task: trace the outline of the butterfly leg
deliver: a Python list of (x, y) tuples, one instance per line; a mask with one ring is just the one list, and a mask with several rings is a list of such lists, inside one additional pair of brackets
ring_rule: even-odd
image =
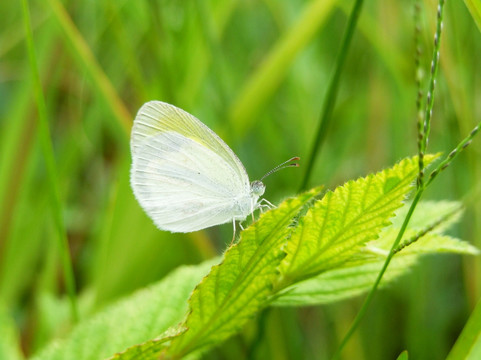
[(276, 206), (267, 200), (268, 199), (263, 198), (258, 202), (261, 203), (263, 202), (266, 203), (259, 206), (263, 207), (268, 207), (270, 209), (276, 208)]
[[(229, 247), (234, 243), (236, 235), (236, 220), (237, 219), (233, 218), (233, 236), (230, 244)], [(244, 228), (241, 223), (240, 221), (239, 221), (238, 225), (243, 232)]]
[(233, 236), (230, 244), (229, 247), (232, 246), (235, 240), (236, 230), (235, 219), (234, 217), (232, 221), (233, 223)]
[(252, 223), (254, 223), (255, 222), (254, 211), (256, 208), (256, 203), (255, 205), (252, 199), (251, 200), (251, 211)]

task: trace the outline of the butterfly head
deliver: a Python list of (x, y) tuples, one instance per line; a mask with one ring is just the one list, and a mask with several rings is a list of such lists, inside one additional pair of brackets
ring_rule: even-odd
[(300, 159), (299, 157), (294, 157), (290, 159), (277, 166), (262, 177), (261, 180), (256, 180), (251, 183), (251, 194), (257, 198), (263, 195), (265, 191), (265, 186), (262, 180), (273, 173), (285, 168), (290, 167), (297, 167), (300, 165), (296, 163), (291, 163)]
[(251, 183), (251, 192), (254, 196), (259, 197), (263, 195), (265, 191), (265, 187), (266, 188), (263, 182), (259, 180), (256, 180)]

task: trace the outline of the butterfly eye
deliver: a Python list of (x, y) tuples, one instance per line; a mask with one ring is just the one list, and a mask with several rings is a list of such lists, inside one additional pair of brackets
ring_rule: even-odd
[(261, 182), (263, 181), (256, 180), (251, 183), (251, 192), (256, 196), (261, 196), (264, 194), (265, 190), (265, 185)]

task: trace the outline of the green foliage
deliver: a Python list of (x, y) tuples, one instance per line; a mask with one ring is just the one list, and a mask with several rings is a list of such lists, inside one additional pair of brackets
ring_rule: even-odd
[[(106, 357), (134, 346), (125, 356), (148, 358), (172, 348), (173, 339), (183, 347), (198, 328), (184, 333), (186, 317), (190, 293), (232, 238), (231, 224), (189, 234), (159, 232), (137, 204), (129, 185), (129, 131), (134, 114), (145, 101), (154, 99), (171, 102), (195, 115), (224, 138), (243, 162), (253, 180), (283, 159), (299, 154), (302, 169), (281, 172), (267, 179), (266, 198), (276, 204), (299, 189), (311, 152), (314, 158), (309, 187), (325, 184), (330, 190), (349, 179), (386, 167), (416, 151), (415, 112), (416, 91), (427, 87), (432, 57), (437, 1), (419, 1), (419, 67), (415, 66), (413, 6), (412, 2), (365, 1), (346, 58), (321, 151), (312, 151), (324, 98), (338, 61), (342, 40), (354, 2), (328, 0), (238, 1), (234, 0), (90, 1), (28, 1), (32, 26), (27, 35), (21, 1), (0, 1), (0, 245), (1, 359), (36, 356), (80, 359)], [(374, 302), (343, 355), (347, 358), (385, 359), (398, 357), (400, 349), (407, 349), (411, 358), (445, 359), (450, 350), (454, 358), (465, 358), (479, 348), (479, 305), (469, 318), (481, 294), (481, 256), (422, 256), (437, 253), (471, 254), (475, 250), (457, 237), (481, 248), (480, 141), (465, 137), (479, 120), (481, 14), (479, 0), (446, 1), (429, 150), (446, 154), (437, 174), (457, 156), (454, 162), (431, 183), (424, 195), (433, 202), (419, 204), (381, 284), (389, 290), (376, 293)], [(257, 298), (223, 325), (222, 338), (238, 333), (220, 346), (220, 338), (202, 338), (205, 351), (215, 343), (215, 359), (330, 358), (360, 302), (352, 296), (365, 293), (372, 282), (408, 210), (404, 205), (374, 239), (346, 233), (333, 234), (325, 253), (320, 251), (324, 243), (308, 245), (327, 263), (295, 262), (296, 273), (287, 274), (292, 250), (288, 239), (297, 240), (304, 257), (309, 216), (333, 215), (334, 208), (321, 206), (322, 199), (306, 205), (290, 227), (279, 257), (264, 249), (279, 264), (268, 295)], [(72, 260), (80, 318), (78, 325), (72, 324), (66, 286), (65, 254), (58, 240), (60, 231)], [(162, 293), (166, 282), (178, 301), (174, 304)], [(216, 278), (226, 282), (227, 265), (220, 265)], [(348, 206), (340, 188), (329, 196)], [(223, 263), (233, 265), (236, 248), (229, 251)], [(39, 109), (35, 97), (43, 94), (46, 104)], [(272, 305), (277, 307), (257, 317), (258, 310)], [(466, 321), (465, 330), (454, 348), (450, 349)], [(227, 316), (224, 309), (201, 312)], [(372, 221), (372, 235), (384, 220)], [(187, 264), (199, 264), (185, 271), (177, 268)], [(415, 87), (414, 73), (419, 74), (420, 88)], [(37, 61), (28, 60), (33, 47)], [(254, 320), (242, 325), (250, 312)], [(242, 278), (242, 269), (236, 270), (236, 279)]]
[(474, 0), (464, 0), (465, 3), (470, 12), (472, 17), (476, 24), (479, 30), (481, 31), (481, 4), (478, 2)]
[(282, 265), (281, 269), (283, 276), (283, 286), (314, 276), (324, 271), (337, 267), (351, 257), (355, 253), (367, 242), (376, 238), (381, 229), (387, 226), (395, 210), (401, 206), (410, 190), (417, 173), (417, 169), (413, 159), (406, 159), (391, 169), (350, 182), (327, 194), (309, 210), (289, 242), (287, 248), (287, 256)]
[(464, 359), (475, 360), (481, 358), (481, 302), (478, 302), (468, 322), (462, 332), (458, 340), (447, 357), (447, 360), (460, 360)]
[(305, 4), (304, 8), (301, 13), (300, 17), (285, 36), (280, 39), (269, 55), (251, 77), (244, 87), (242, 88), (237, 100), (231, 107), (230, 114), (234, 128), (236, 132), (245, 133), (247, 128), (251, 127), (260, 108), (272, 94), (282, 80), (298, 52), (305, 47), (315, 34), (318, 29), (325, 23), (327, 17), (334, 7), (334, 1), (317, 0)]
[[(324, 304), (349, 298), (364, 293), (371, 287), (381, 268), (388, 252), (399, 230), (409, 205), (405, 204), (396, 214), (392, 221), (392, 225), (383, 228), (379, 234), (379, 238), (365, 243), (357, 252), (338, 267), (326, 271), (297, 285), (287, 288), (277, 295), (275, 300), (274, 305), (284, 306)], [(402, 250), (395, 257), (382, 281), (384, 285), (390, 282), (403, 274), (419, 260), (421, 255), (444, 253), (470, 254), (475, 255), (479, 254), (478, 249), (467, 243), (440, 233), (458, 219), (461, 211), (459, 203), (453, 202), (425, 202), (420, 204), (404, 238), (408, 238), (426, 229), (431, 231)], [(437, 225), (433, 229), (433, 224)]]
[(154, 338), (182, 320), (187, 309), (187, 304), (186, 300), (197, 282), (205, 275), (212, 265), (213, 261), (209, 261), (197, 266), (187, 266), (179, 268), (160, 282), (137, 292), (125, 299), (109, 307), (88, 320), (81, 323), (74, 329), (66, 340), (55, 342), (32, 359), (58, 360), (106, 358), (132, 345), (144, 342)]
[[(242, 232), (239, 243), (231, 246), (225, 254), (223, 262), (219, 266), (214, 266), (209, 274), (198, 286), (194, 291), (189, 301), (190, 310), (184, 326), (188, 330), (171, 340), (171, 344), (166, 351), (166, 356), (181, 357), (195, 350), (219, 343), (235, 333), (253, 315), (266, 305), (268, 299), (272, 294), (273, 283), (278, 276), (278, 267), (285, 254), (282, 250), (285, 241), (291, 230), (291, 225), (294, 219), (308, 202), (319, 193), (319, 188), (295, 198), (286, 200), (276, 209), (263, 214), (260, 220)], [(130, 350), (124, 354), (122, 358), (130, 358)], [(161, 339), (155, 346), (159, 346), (165, 340)]]
[(19, 360), (24, 359), (20, 349), (19, 337), (15, 325), (15, 323), (6, 310), (2, 303), (0, 305), (0, 359)]
[[(212, 267), (208, 275), (195, 287), (188, 302), (189, 308), (185, 319), (179, 323), (186, 311), (187, 299), (196, 282), (205, 274), (209, 264), (181, 269), (151, 288), (138, 293), (78, 326), (64, 343), (42, 352), (37, 359), (66, 359), (74, 353), (77, 359), (87, 359), (96, 355), (105, 356), (123, 350), (113, 358), (120, 359), (180, 358), (206, 350), (220, 343), (236, 333), (263, 308), (271, 304), (278, 306), (303, 306), (333, 302), (352, 297), (367, 291), (372, 285), (399, 230), (399, 222), (405, 215), (406, 204), (399, 210), (411, 190), (417, 174), (417, 157), (403, 160), (392, 168), (348, 183), (324, 194), (320, 200), (315, 200), (321, 189), (316, 189), (294, 198), (287, 199), (277, 208), (262, 214), (258, 220), (241, 233), (240, 241), (227, 250), (221, 263)], [(445, 235), (440, 232), (457, 219), (460, 211), (459, 204), (448, 202), (433, 203), (429, 202), (418, 207), (419, 214), (408, 230), (406, 236), (425, 230), (425, 235), (399, 252), (388, 271), (385, 283), (405, 273), (424, 254), (445, 252), (476, 255), (477, 251), (473, 246)], [(427, 156), (426, 161), (432, 161), (434, 156)], [(79, 348), (85, 349), (81, 358)]]

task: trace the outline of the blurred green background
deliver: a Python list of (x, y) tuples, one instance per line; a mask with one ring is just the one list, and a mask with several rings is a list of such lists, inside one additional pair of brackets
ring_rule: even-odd
[[(266, 198), (275, 203), (298, 191), (319, 119), (321, 106), (353, 1), (317, 0), (232, 0), (68, 1), (30, 1), (34, 41), (56, 161), (62, 211), (71, 253), (83, 319), (111, 302), (161, 278), (181, 264), (195, 264), (221, 253), (230, 241), (233, 228), (228, 224), (192, 234), (173, 234), (157, 230), (135, 201), (129, 183), (129, 132), (133, 116), (144, 102), (154, 99), (169, 102), (192, 113), (220, 135), (236, 152), (253, 180), (291, 156), (301, 156), (301, 168), (285, 170), (266, 179)], [(54, 338), (69, 333), (69, 316), (47, 176), (39, 139), (38, 115), (26, 47), (21, 2), (1, 1), (0, 15), (0, 308), (15, 320), (25, 354), (32, 354)], [(310, 186), (325, 184), (328, 189), (417, 153), (416, 128), (413, 1), (366, 1), (347, 59), (332, 123), (310, 179)], [(360, 328), (344, 352), (345, 359), (392, 359), (406, 348), (415, 359), (444, 359), (481, 294), (481, 260), (448, 255), (426, 258), (414, 271), (378, 294)], [(474, 2), (449, 1), (446, 6), (439, 75), (429, 151), (449, 152), (481, 118), (481, 35), (479, 18), (466, 7)], [(214, 359), (327, 359), (332, 354), (358, 310), (361, 298), (326, 307), (267, 309), (240, 334), (207, 355)], [(463, 200), (467, 209), (462, 221), (452, 234), (481, 247), (480, 159), (481, 139), (477, 139), (433, 185), (425, 198)], [(437, 2), (428, 0), (423, 3), (421, 64), (428, 75)]]

